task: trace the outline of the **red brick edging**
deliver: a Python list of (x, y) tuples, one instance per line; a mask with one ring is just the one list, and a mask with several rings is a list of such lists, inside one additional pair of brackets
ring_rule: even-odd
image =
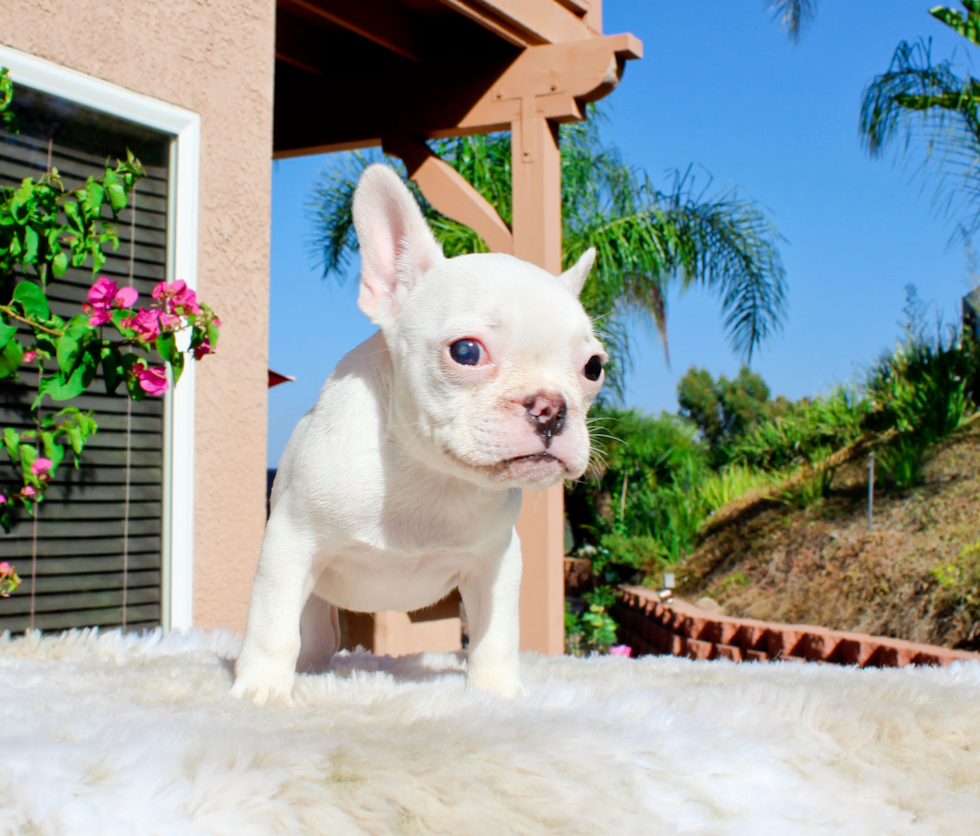
[(688, 603), (672, 599), (664, 603), (656, 592), (644, 587), (620, 587), (620, 596), (611, 613), (619, 625), (619, 640), (631, 647), (635, 656), (651, 654), (684, 656), (694, 659), (726, 658), (735, 661), (763, 661), (776, 659), (832, 663), (865, 667), (902, 667), (906, 665), (947, 665), (954, 661), (980, 661), (980, 654), (894, 639), (840, 631), (809, 625), (788, 625), (714, 614)]

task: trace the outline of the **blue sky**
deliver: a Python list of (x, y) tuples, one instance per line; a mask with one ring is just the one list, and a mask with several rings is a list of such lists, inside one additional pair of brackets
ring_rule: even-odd
[[(960, 297), (972, 287), (963, 245), (949, 243), (954, 226), (931, 208), (932, 190), (890, 158), (872, 161), (862, 150), (856, 128), (862, 90), (875, 74), (885, 71), (899, 41), (932, 36), (934, 59), (955, 55), (965, 61), (964, 41), (926, 13), (933, 0), (823, 0), (818, 16), (798, 46), (791, 45), (757, 0), (694, 2), (605, 0), (605, 32), (631, 31), (645, 42), (645, 58), (629, 64), (621, 86), (608, 98), (603, 137), (664, 186), (672, 170), (693, 164), (696, 175), (721, 187), (735, 186), (762, 205), (785, 240), (780, 247), (787, 274), (789, 314), (784, 331), (765, 344), (752, 363), (775, 393), (794, 398), (816, 394), (859, 373), (897, 339), (906, 284), (917, 284), (920, 296), (949, 322), (958, 318)], [(357, 308), (355, 282), (323, 281), (308, 248), (312, 230), (305, 204), (318, 171), (332, 164), (330, 155), (275, 161), (273, 171), (270, 367), (298, 378), (270, 391), (268, 461), (274, 467), (296, 422), (313, 404), (324, 381), (340, 357), (375, 330)], [(669, 299), (670, 368), (654, 333), (640, 321), (632, 329), (634, 368), (628, 379), (627, 402), (648, 411), (676, 410), (676, 382), (692, 364), (732, 376), (741, 363), (728, 346), (716, 298), (696, 289)]]

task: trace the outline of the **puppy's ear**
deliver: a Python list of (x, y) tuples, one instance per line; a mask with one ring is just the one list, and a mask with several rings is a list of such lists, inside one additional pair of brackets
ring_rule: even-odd
[(593, 247), (585, 251), (574, 265), (566, 271), (560, 277), (561, 279), (575, 296), (579, 295), (589, 274), (594, 262), (596, 255), (596, 249)]
[(360, 245), (361, 263), (361, 277), (358, 305), (371, 320), (380, 326), (390, 321), (397, 313), (420, 276), (444, 257), (411, 193), (394, 171), (386, 165), (376, 164), (368, 167), (361, 176), (353, 200), (353, 219)]

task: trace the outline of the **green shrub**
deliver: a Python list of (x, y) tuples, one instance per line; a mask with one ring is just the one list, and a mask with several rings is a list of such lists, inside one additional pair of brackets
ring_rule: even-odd
[(905, 334), (895, 350), (880, 359), (867, 375), (866, 389), (878, 408), (870, 424), (877, 430), (895, 428), (898, 432), (897, 438), (879, 451), (878, 456), (882, 468), (900, 488), (909, 488), (918, 482), (930, 447), (957, 429), (964, 419), (975, 410), (980, 387), (980, 352), (975, 342), (956, 328), (937, 326), (935, 336), (930, 338), (922, 324), (924, 306), (919, 302), (914, 286), (908, 286), (907, 291)]
[(788, 470), (806, 464), (813, 465), (825, 458), (830, 450), (837, 450), (859, 439), (864, 433), (864, 422), (871, 409), (870, 403), (851, 387), (837, 386), (826, 396), (813, 399), (804, 399), (794, 404), (787, 414), (761, 424), (732, 447), (731, 458), (734, 462), (772, 471)]
[(591, 475), (566, 489), (566, 509), (577, 549), (587, 544), (599, 549), (592, 562), (597, 576), (608, 582), (622, 581), (642, 569), (683, 558), (694, 541), (695, 533), (705, 514), (696, 488), (708, 470), (707, 446), (697, 438), (697, 428), (685, 419), (663, 413), (655, 418), (636, 411), (600, 407), (594, 415), (593, 438), (599, 454)]
[(575, 613), (566, 601), (565, 622), (566, 652), (572, 655), (581, 656), (593, 652), (606, 653), (616, 640), (617, 624), (608, 611), (615, 602), (617, 595), (616, 590), (609, 586), (598, 586), (595, 590), (583, 596), (588, 608), (580, 613)]
[(698, 489), (706, 510), (710, 513), (726, 505), (749, 491), (770, 486), (775, 481), (772, 474), (737, 463), (728, 465), (705, 476)]
[(932, 569), (931, 573), (936, 580), (947, 592), (947, 601), (951, 606), (963, 606), (973, 618), (980, 618), (980, 541), (965, 546), (956, 560), (938, 565)]

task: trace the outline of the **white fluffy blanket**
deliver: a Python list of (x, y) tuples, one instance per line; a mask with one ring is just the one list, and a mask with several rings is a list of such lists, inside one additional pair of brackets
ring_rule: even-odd
[(294, 708), (256, 707), (228, 697), (237, 640), (225, 632), (133, 638), (84, 630), (42, 639), (0, 637), (0, 832), (32, 834), (493, 834), (916, 834), (980, 834), (980, 664), (966, 663), (943, 669), (861, 670), (791, 663), (743, 664), (659, 658), (523, 658), (524, 695), (510, 703), (465, 690), (461, 663), (454, 655), (430, 654), (391, 660), (360, 653), (338, 656), (329, 675), (300, 677)]

